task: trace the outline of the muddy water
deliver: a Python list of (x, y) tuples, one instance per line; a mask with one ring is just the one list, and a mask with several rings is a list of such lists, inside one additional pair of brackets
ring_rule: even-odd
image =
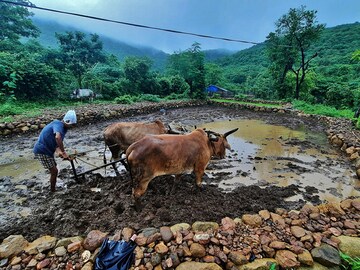
[[(354, 170), (340, 157), (336, 150), (331, 148), (325, 135), (313, 133), (303, 128), (293, 130), (283, 126), (270, 125), (258, 120), (237, 120), (208, 123), (202, 127), (222, 133), (235, 128), (240, 128), (237, 132), (229, 136), (228, 140), (232, 148), (232, 158), (228, 159), (228, 165), (222, 165), (223, 170), (216, 168), (216, 173), (208, 169), (208, 175), (216, 182), (220, 175), (222, 180), (217, 183), (219, 187), (227, 191), (232, 191), (236, 186), (257, 184), (264, 187), (269, 185), (286, 186), (293, 184), (298, 185), (305, 191), (305, 187), (313, 187), (318, 189), (320, 199), (326, 201), (337, 201), (350, 196), (360, 196), (359, 190), (360, 184), (354, 174)], [(306, 199), (299, 195), (288, 200)]]

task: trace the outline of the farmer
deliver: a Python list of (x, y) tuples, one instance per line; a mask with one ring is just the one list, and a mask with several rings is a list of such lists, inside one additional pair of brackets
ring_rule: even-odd
[(35, 145), (33, 151), (36, 159), (40, 161), (44, 168), (50, 170), (50, 184), (51, 192), (55, 192), (56, 183), (58, 172), (57, 165), (54, 156), (55, 152), (64, 159), (70, 159), (64, 148), (63, 141), (66, 133), (68, 129), (74, 127), (77, 122), (76, 114), (74, 110), (69, 110), (65, 115), (62, 121), (58, 120), (54, 120), (43, 128)]

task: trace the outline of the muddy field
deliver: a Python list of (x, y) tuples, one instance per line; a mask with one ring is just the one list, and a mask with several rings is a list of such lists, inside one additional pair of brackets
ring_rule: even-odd
[[(1, 200), (0, 241), (11, 234), (21, 234), (29, 240), (48, 234), (60, 237), (83, 235), (94, 229), (112, 233), (126, 226), (139, 230), (146, 227), (156, 227), (183, 222), (190, 223), (197, 221), (219, 221), (226, 216), (233, 218), (238, 217), (245, 213), (254, 213), (264, 209), (273, 211), (277, 208), (298, 209), (308, 202), (315, 204), (321, 204), (316, 186), (301, 187), (293, 184), (285, 187), (270, 185), (239, 186), (230, 192), (225, 192), (216, 185), (216, 181), (221, 182), (221, 173), (210, 180), (207, 174), (203, 177), (205, 189), (200, 191), (196, 187), (193, 175), (184, 175), (179, 183), (174, 183), (173, 176), (158, 177), (151, 182), (146, 194), (142, 199), (143, 209), (137, 213), (131, 205), (131, 182), (128, 174), (124, 169), (118, 177), (112, 174), (104, 175), (96, 171), (87, 175), (79, 181), (75, 181), (70, 166), (58, 160), (62, 165), (59, 176), (57, 192), (50, 194), (48, 177), (41, 168), (32, 176), (21, 175), (15, 184), (11, 177), (0, 177), (1, 195), (7, 195)], [(174, 126), (183, 126), (189, 129), (212, 121), (243, 119), (259, 119), (270, 124), (282, 125), (294, 129), (305, 128), (318, 133), (324, 133), (326, 127), (310, 118), (296, 117), (292, 115), (250, 111), (208, 106), (167, 110), (166, 114), (161, 112), (124, 118), (85, 126), (81, 126), (69, 131), (65, 140), (65, 147), (83, 151), (92, 150), (100, 157), (104, 149), (101, 135), (104, 127), (116, 121), (148, 121), (159, 119)], [(0, 152), (15, 155), (30, 155), (38, 134), (29, 134), (6, 139), (2, 138), (0, 142)], [(222, 161), (211, 161), (208, 169), (213, 172), (229, 163)], [(305, 140), (296, 142), (300, 148), (317, 147)], [(237, 153), (228, 150), (226, 160), (237, 160)], [(290, 202), (285, 199), (299, 194), (305, 199)], [(19, 215), (19, 206), (28, 209), (29, 215)], [(339, 161), (329, 161), (331, 166), (347, 166)], [(296, 172), (298, 168), (289, 165), (287, 170)]]

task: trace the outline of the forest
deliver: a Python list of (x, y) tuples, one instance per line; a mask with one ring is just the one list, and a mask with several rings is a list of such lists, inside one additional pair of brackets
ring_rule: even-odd
[[(207, 98), (205, 89), (209, 85), (216, 85), (232, 91), (237, 99), (248, 98), (267, 100), (300, 101), (310, 104), (320, 104), (339, 109), (348, 109), (354, 111), (360, 106), (360, 22), (328, 28), (316, 21), (316, 11), (307, 9), (303, 6), (291, 9), (276, 22), (276, 30), (268, 35), (263, 43), (232, 54), (213, 51), (203, 51), (199, 42), (192, 43), (187, 50), (175, 52), (169, 55), (155, 51), (147, 56), (140, 52), (124, 52), (114, 43), (109, 47), (110, 41), (106, 39), (107, 49), (104, 48), (104, 40), (96, 33), (87, 33), (73, 29), (63, 32), (54, 30), (52, 39), (57, 43), (48, 47), (40, 37), (41, 31), (33, 19), (33, 14), (26, 7), (0, 2), (0, 10), (4, 23), (0, 30), (0, 116), (16, 114), (16, 104), (61, 103), (71, 102), (70, 95), (74, 89), (90, 88), (105, 102), (129, 103), (140, 100), (203, 99)], [(29, 0), (15, 0), (16, 3), (31, 5)], [(47, 36), (52, 31), (46, 30)]]

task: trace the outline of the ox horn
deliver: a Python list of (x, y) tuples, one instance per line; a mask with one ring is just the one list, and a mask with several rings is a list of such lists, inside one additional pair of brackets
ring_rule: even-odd
[(227, 136), (237, 131), (239, 128), (237, 128), (232, 130), (231, 130), (223, 134), (225, 135), (223, 135), (226, 139)]

